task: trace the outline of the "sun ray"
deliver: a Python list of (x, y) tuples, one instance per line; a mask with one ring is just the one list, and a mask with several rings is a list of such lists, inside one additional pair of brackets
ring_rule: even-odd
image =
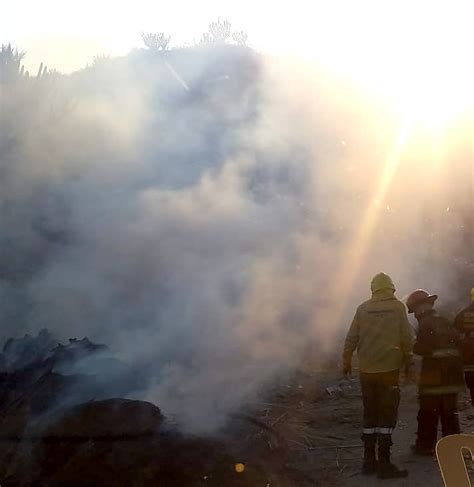
[(368, 251), (373, 235), (381, 216), (384, 207), (383, 203), (389, 191), (400, 164), (402, 152), (410, 135), (412, 129), (411, 125), (405, 124), (400, 130), (393, 148), (389, 154), (379, 181), (376, 185), (376, 191), (371, 199), (362, 219), (361, 223), (355, 236), (349, 247), (346, 257), (342, 259), (340, 271), (336, 275), (345, 275), (342, 288), (338, 280), (337, 287), (334, 291), (333, 296), (338, 296), (339, 308), (336, 312), (335, 319), (336, 324), (340, 323), (343, 317), (349, 299), (357, 277), (362, 267)]

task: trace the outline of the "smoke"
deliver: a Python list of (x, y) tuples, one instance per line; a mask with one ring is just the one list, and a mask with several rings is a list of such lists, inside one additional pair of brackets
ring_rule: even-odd
[[(374, 199), (399, 136), (396, 120), (368, 95), (318, 69), (255, 54), (247, 48), (227, 47), (190, 48), (160, 53), (136, 51), (123, 58), (98, 60), (94, 65), (68, 76), (54, 75), (3, 85), (0, 93), (1, 123), (0, 318), (4, 337), (47, 327), (61, 336), (85, 336), (108, 344), (120, 358), (141, 372), (146, 387), (129, 394), (151, 400), (190, 431), (211, 432), (277, 375), (296, 365), (311, 349), (315, 361), (336, 346), (338, 336), (346, 327), (357, 302), (367, 296), (369, 278), (381, 269), (392, 274), (401, 294), (423, 285), (458, 302), (453, 284), (469, 263), (472, 246), (463, 254), (456, 248), (466, 227), (466, 209), (456, 207), (460, 192), (446, 193), (463, 179), (452, 177), (443, 161), (437, 174), (425, 159), (429, 146), (421, 139), (406, 149), (380, 201)], [(462, 136), (457, 146), (460, 168), (466, 162)], [(457, 250), (458, 264), (447, 258)]]

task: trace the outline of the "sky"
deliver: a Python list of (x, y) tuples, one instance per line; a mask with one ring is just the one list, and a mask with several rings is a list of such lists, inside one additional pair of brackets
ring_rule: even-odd
[(0, 23), (0, 42), (10, 41), (29, 51), (30, 62), (44, 60), (61, 70), (77, 69), (97, 53), (119, 54), (141, 44), (140, 31), (164, 31), (172, 34), (172, 44), (179, 45), (198, 41), (210, 22), (219, 17), (229, 19), (237, 30), (243, 29), (248, 33), (250, 43), (258, 49), (294, 53), (325, 58), (345, 58), (346, 62), (361, 49), (398, 48), (405, 51), (407, 41), (411, 46), (418, 41), (432, 42), (437, 35), (451, 46), (452, 39), (446, 39), (446, 34), (459, 38), (468, 33), (474, 9), (470, 0), (438, 1), (413, 0), (409, 1), (359, 0), (304, 1), (298, 0), (277, 2), (241, 0), (226, 1), (202, 0), (198, 2), (186, 0), (165, 1), (155, 0), (42, 0), (17, 0), (3, 2)]
[(211, 21), (221, 18), (230, 20), (234, 30), (243, 30), (248, 34), (249, 44), (259, 51), (292, 56), (315, 61), (333, 71), (361, 83), (405, 110), (414, 106), (429, 113), (433, 96), (446, 102), (449, 107), (462, 105), (471, 94), (474, 79), (472, 59), (474, 4), (471, 0), (401, 0), (397, 1), (375, 0), (316, 0), (312, 2), (297, 0), (279, 2), (242, 0), (225, 1), (209, 0), (192, 1), (130, 0), (17, 0), (3, 3), (0, 19), (0, 43), (12, 42), (20, 49), (26, 51), (25, 65), (33, 74), (41, 63), (65, 73), (82, 68), (97, 55), (124, 55), (134, 47), (143, 47), (139, 32), (163, 32), (171, 34), (171, 46), (191, 45), (199, 41)]

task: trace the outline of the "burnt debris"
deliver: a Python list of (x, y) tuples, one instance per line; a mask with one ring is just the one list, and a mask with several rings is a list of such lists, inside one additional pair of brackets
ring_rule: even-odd
[(157, 406), (149, 402), (114, 396), (116, 392), (129, 392), (140, 383), (135, 372), (113, 357), (107, 346), (91, 342), (88, 338), (72, 339), (62, 345), (45, 329), (36, 336), (8, 339), (0, 356), (0, 482), (2, 486), (74, 486), (95, 485), (112, 486), (147, 485), (198, 486), (235, 486), (268, 485), (269, 476), (257, 462), (245, 464), (244, 470), (235, 468), (237, 461), (235, 450), (225, 440), (185, 436), (164, 417)]

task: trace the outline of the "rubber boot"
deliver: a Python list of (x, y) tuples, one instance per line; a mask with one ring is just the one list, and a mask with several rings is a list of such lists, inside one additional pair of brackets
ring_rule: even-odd
[(385, 434), (380, 434), (378, 439), (379, 445), (378, 454), (379, 452), (379, 459), (377, 467), (377, 477), (381, 479), (404, 478), (408, 476), (408, 471), (399, 469), (398, 467), (391, 463), (390, 456), (390, 450), (392, 443), (391, 439), (391, 435)]
[(363, 434), (362, 439), (364, 443), (364, 459), (362, 469), (362, 475), (370, 475), (375, 474), (377, 470), (376, 449), (376, 439), (377, 439), (375, 434)]
[(411, 446), (411, 450), (414, 454), (422, 456), (433, 456), (435, 452), (435, 446), (425, 445), (422, 444), (418, 442)]
[(422, 397), (419, 401), (423, 401), (423, 407), (420, 407), (417, 417), (417, 421), (418, 425), (417, 430), (417, 436), (416, 443), (411, 448), (413, 453), (417, 455), (428, 456), (432, 456), (435, 451), (435, 447), (437, 439), (438, 419), (438, 415), (435, 404), (426, 403), (431, 400), (432, 402), (433, 398)]
[(447, 412), (442, 412), (441, 417), (442, 435), (443, 437), (455, 434), (459, 434), (460, 430), (459, 417), (457, 411), (451, 411)]

